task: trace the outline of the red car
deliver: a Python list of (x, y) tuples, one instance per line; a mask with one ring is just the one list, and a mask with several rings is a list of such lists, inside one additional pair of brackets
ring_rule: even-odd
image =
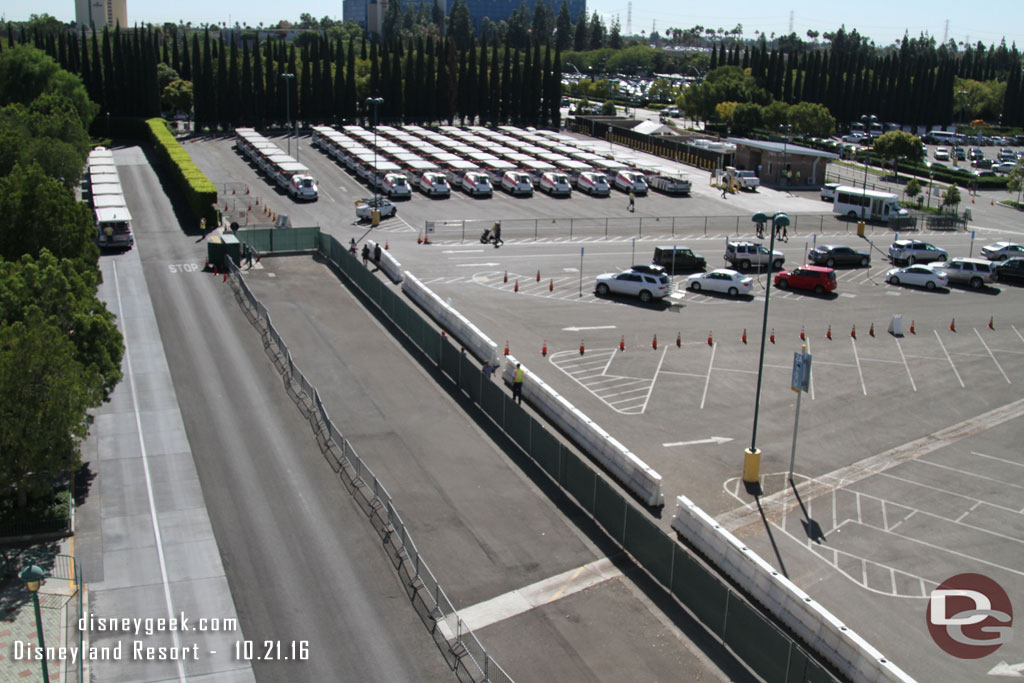
[(780, 289), (803, 289), (812, 291), (818, 294), (822, 294), (833, 291), (837, 286), (834, 268), (809, 265), (804, 265), (788, 270), (783, 270), (776, 275), (774, 281), (775, 286)]

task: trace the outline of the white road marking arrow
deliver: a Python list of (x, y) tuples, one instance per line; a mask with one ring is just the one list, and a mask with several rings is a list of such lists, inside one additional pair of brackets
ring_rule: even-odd
[(732, 441), (732, 438), (716, 436), (709, 437), (711, 438), (689, 441), (663, 443), (663, 447), (670, 447), (701, 444), (712, 443), (719, 445)]
[(476, 263), (458, 264), (454, 264), (458, 267), (491, 267), (499, 265), (498, 263), (494, 262), (489, 262), (487, 263)]
[(1024, 662), (1012, 665), (1007, 664), (1005, 661), (1001, 661), (988, 672), (988, 675), (995, 676), (1018, 677), (1024, 677)]
[(562, 327), (563, 331), (572, 331), (574, 332), (588, 330), (613, 329), (617, 327), (614, 325), (609, 325), (607, 326), (597, 326), (583, 327), (575, 326), (564, 328)]

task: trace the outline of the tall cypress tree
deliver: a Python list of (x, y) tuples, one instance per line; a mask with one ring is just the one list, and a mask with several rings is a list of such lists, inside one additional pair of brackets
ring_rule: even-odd
[(239, 56), (234, 34), (232, 34), (229, 55), (229, 61), (227, 89), (227, 97), (225, 103), (224, 119), (228, 127), (235, 127), (240, 117), (241, 104), (240, 79), (241, 67), (239, 63)]
[[(499, 61), (497, 39), (492, 47), (491, 58), (491, 69), (489, 81), (490, 88), (488, 109), (489, 119), (489, 123), (497, 123), (502, 121), (503, 112), (502, 108), (501, 91), (501, 86), (502, 62)], [(503, 61), (508, 61), (507, 48)]]
[(241, 57), (241, 81), (240, 92), (241, 98), (239, 118), (244, 125), (252, 125), (255, 118), (254, 107), (253, 109), (254, 97), (253, 74), (251, 65), (248, 45), (248, 41), (244, 41)]
[(299, 80), (299, 95), (296, 102), (292, 103), (294, 116), (293, 121), (309, 121), (315, 116), (315, 112), (309, 110), (315, 107), (312, 95), (312, 86), (313, 82), (312, 78), (311, 59), (306, 48), (300, 54), (300, 58), (302, 63), (301, 76), (298, 76)]
[(228, 78), (227, 53), (223, 45), (217, 44), (217, 64), (215, 74), (215, 93), (217, 101), (217, 116), (215, 120), (217, 125), (221, 128), (225, 128), (230, 118), (232, 104), (230, 101)]
[(354, 38), (350, 37), (346, 54), (346, 65), (344, 99), (344, 109), (342, 113), (345, 119), (350, 121), (354, 118), (356, 109), (355, 102), (357, 96), (355, 76), (355, 67), (356, 57)]

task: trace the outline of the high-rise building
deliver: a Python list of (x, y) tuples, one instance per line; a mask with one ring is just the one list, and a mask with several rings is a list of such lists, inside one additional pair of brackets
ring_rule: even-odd
[(75, 0), (76, 10), (76, 21), (79, 27), (83, 27), (100, 30), (104, 25), (113, 28), (119, 24), (122, 28), (128, 28), (126, 6), (126, 0)]
[(367, 29), (367, 10), (368, 0), (343, 0), (343, 21), (347, 22), (352, 21), (364, 29)]
[[(353, 21), (370, 32), (379, 33), (387, 2), (402, 2), (404, 7), (418, 7), (420, 0), (343, 0), (343, 17), (345, 21)], [(509, 19), (519, 7), (521, 0), (466, 0), (471, 20), (475, 30), (480, 31), (485, 17), (495, 23)], [(586, 0), (567, 0), (571, 20), (575, 22), (586, 7)], [(547, 1), (556, 17), (560, 9), (562, 0), (526, 0), (526, 6), (531, 18), (537, 1)], [(439, 4), (444, 11), (446, 17), (449, 13), (454, 0), (421, 0), (428, 7), (433, 4)]]

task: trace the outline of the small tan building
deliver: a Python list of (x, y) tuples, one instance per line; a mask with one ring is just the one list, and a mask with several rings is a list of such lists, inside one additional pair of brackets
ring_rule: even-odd
[(839, 155), (786, 142), (776, 142), (729, 137), (727, 141), (736, 145), (735, 162), (736, 169), (754, 170), (762, 185), (775, 188), (782, 188), (786, 187), (808, 189), (818, 188), (824, 184), (826, 167), (829, 160), (839, 159)]

